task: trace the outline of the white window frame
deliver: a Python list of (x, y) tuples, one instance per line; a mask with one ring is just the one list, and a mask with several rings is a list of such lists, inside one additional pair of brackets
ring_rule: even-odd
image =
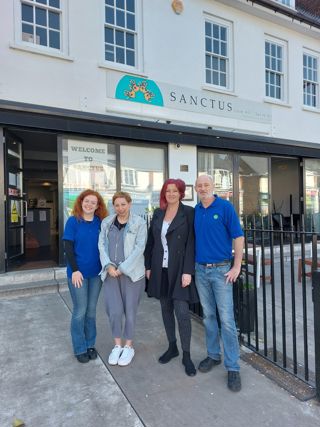
[[(266, 35), (264, 41), (264, 91), (265, 101), (283, 104), (288, 104), (288, 44), (286, 41), (270, 36)], [(280, 46), (282, 49), (282, 72), (275, 71), (271, 68), (266, 68), (266, 44), (267, 42), (273, 45)], [(266, 94), (266, 83), (267, 85), (266, 76), (267, 71), (273, 72), (276, 74), (280, 75), (280, 79), (281, 97), (279, 98), (270, 96)]]
[[(204, 53), (204, 72), (203, 79), (204, 83), (203, 88), (207, 89), (211, 89), (216, 91), (229, 93), (234, 91), (234, 62), (233, 39), (233, 23), (229, 21), (223, 19), (206, 13), (204, 14), (203, 27)], [(217, 25), (221, 27), (225, 27), (227, 31), (227, 47), (226, 66), (226, 86), (216, 85), (212, 83), (208, 83), (206, 79), (206, 73), (207, 69), (206, 64), (206, 58), (207, 54), (206, 45), (206, 22)], [(215, 56), (211, 51), (211, 57)]]
[[(13, 0), (14, 7), (13, 11), (14, 23), (14, 41), (10, 45), (11, 48), (22, 50), (47, 56), (51, 56), (68, 60), (74, 60), (69, 55), (69, 40), (68, 17), (68, 12), (69, 0), (60, 0), (61, 19), (60, 20), (60, 49), (53, 48), (48, 46), (44, 46), (33, 42), (29, 42), (22, 39), (22, 21), (21, 6), (22, 2), (30, 5), (35, 6), (35, 2), (28, 0)], [(47, 7), (43, 5), (45, 9)]]
[[(309, 50), (305, 48), (306, 49), (303, 49), (302, 61), (303, 73), (303, 107), (306, 109), (316, 110), (320, 110), (320, 53), (318, 53), (314, 51)], [(305, 55), (314, 59), (316, 59), (317, 63), (317, 80), (315, 81), (307, 79), (304, 78), (304, 60), (303, 62), (304, 55)], [(305, 81), (307, 81), (313, 84), (315, 84), (316, 88), (316, 104), (315, 106), (309, 105), (304, 102), (304, 85)]]
[[(119, 71), (128, 72), (132, 74), (137, 74), (142, 76), (146, 76), (143, 73), (143, 41), (143, 34), (142, 21), (143, 23), (142, 14), (142, 0), (135, 0), (135, 22), (136, 26), (135, 31), (136, 36), (135, 41), (136, 41), (135, 50), (135, 65), (131, 66), (126, 64), (118, 63), (114, 61), (109, 61), (105, 59), (105, 29), (106, 25), (105, 16), (105, 0), (101, 0), (102, 13), (102, 56), (102, 60), (99, 64), (100, 67)], [(115, 24), (114, 28), (117, 28)]]
[(295, 0), (274, 0), (275, 2), (292, 9), (295, 9)]

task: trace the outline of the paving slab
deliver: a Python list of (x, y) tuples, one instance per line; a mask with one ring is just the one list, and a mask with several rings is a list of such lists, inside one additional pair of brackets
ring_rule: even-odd
[[(231, 393), (226, 386), (227, 374), (222, 364), (206, 374), (199, 373), (194, 377), (187, 377), (181, 362), (181, 354), (166, 365), (158, 364), (158, 358), (167, 348), (166, 336), (163, 328), (159, 303), (156, 299), (144, 297), (139, 308), (134, 346), (136, 353), (132, 364), (127, 367), (109, 366), (109, 370), (139, 416), (147, 427), (181, 427), (207, 426), (224, 427), (273, 426), (290, 427), (294, 426), (313, 427), (319, 424), (320, 414), (320, 407), (316, 401), (301, 402), (245, 362), (241, 361), (242, 389), (241, 393)], [(98, 305), (98, 328), (97, 349), (107, 365), (107, 357), (113, 345), (110, 329), (104, 307), (103, 289)], [(206, 356), (204, 330), (201, 322), (193, 321), (192, 342), (191, 354), (196, 366)], [(63, 294), (69, 306), (70, 300), (68, 292)]]
[(98, 426), (140, 427), (143, 425), (112, 377), (100, 358), (87, 364), (80, 364), (72, 355), (69, 332), (70, 312), (58, 293), (8, 300), (4, 299), (0, 300), (0, 362), (0, 427), (10, 427), (15, 416), (24, 421), (26, 427), (59, 427), (70, 426), (85, 427)]

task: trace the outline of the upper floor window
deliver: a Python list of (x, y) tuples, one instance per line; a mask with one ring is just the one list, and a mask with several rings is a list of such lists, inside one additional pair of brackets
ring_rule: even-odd
[(105, 60), (134, 67), (136, 66), (137, 42), (137, 38), (136, 7), (136, 0), (105, 0)]
[(274, 0), (277, 2), (282, 4), (286, 6), (288, 6), (292, 8), (295, 8), (295, 0)]
[(319, 58), (315, 56), (310, 54), (304, 53), (303, 56), (303, 99), (304, 105), (317, 108), (319, 107)]
[(209, 20), (205, 20), (205, 59), (206, 83), (217, 86), (221, 88), (230, 89), (230, 81), (231, 83), (230, 74), (230, 50), (230, 31), (231, 29), (230, 24), (221, 22), (213, 22)]
[(285, 46), (274, 42), (269, 40), (265, 41), (265, 95), (268, 97), (283, 101), (285, 100)]
[(61, 48), (61, 15), (62, 11), (61, 6), (61, 0), (21, 0), (21, 29), (22, 41), (33, 44), (60, 50)]

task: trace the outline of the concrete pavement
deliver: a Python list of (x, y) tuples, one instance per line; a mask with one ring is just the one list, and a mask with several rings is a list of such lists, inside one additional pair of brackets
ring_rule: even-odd
[[(217, 427), (278, 426), (284, 427), (301, 426), (306, 427), (318, 425), (320, 417), (320, 405), (315, 401), (301, 402), (279, 387), (246, 363), (241, 362), (241, 368), (243, 389), (240, 393), (231, 393), (226, 386), (226, 372), (221, 364), (208, 374), (197, 373), (192, 379), (185, 375), (180, 356), (166, 365), (160, 365), (156, 359), (167, 347), (158, 301), (145, 297), (141, 303), (137, 321), (135, 346), (136, 354), (131, 366), (123, 367), (106, 367), (106, 358), (113, 345), (109, 327), (104, 310), (104, 296), (102, 292), (98, 305), (98, 337), (96, 346), (100, 356), (97, 360), (84, 365), (79, 364), (72, 355), (69, 333), (70, 313), (70, 298), (67, 292), (0, 300), (0, 333), (1, 337), (0, 358), (0, 427), (10, 427), (14, 416), (24, 420), (26, 427), (57, 427), (64, 426), (91, 427), (136, 427), (144, 425), (148, 427), (213, 426)], [(192, 358), (197, 365), (205, 355), (204, 332), (201, 323), (193, 320), (192, 347)]]

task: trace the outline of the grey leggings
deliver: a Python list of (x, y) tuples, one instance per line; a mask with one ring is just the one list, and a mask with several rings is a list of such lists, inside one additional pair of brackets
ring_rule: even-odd
[(134, 332), (136, 320), (137, 309), (143, 292), (145, 287), (145, 280), (144, 278), (136, 282), (132, 282), (127, 276), (122, 275), (117, 278), (112, 278), (111, 276), (107, 276), (104, 284), (105, 296), (105, 304), (110, 323), (113, 338), (122, 338), (122, 328), (123, 316), (125, 317), (123, 338), (127, 340), (132, 340), (134, 336)]
[(190, 352), (191, 330), (191, 320), (189, 310), (189, 303), (186, 301), (177, 300), (173, 300), (169, 297), (161, 297), (160, 301), (162, 312), (162, 316), (168, 341), (172, 342), (176, 340), (175, 327), (175, 321), (174, 312), (178, 322), (178, 326), (182, 350), (185, 351)]

